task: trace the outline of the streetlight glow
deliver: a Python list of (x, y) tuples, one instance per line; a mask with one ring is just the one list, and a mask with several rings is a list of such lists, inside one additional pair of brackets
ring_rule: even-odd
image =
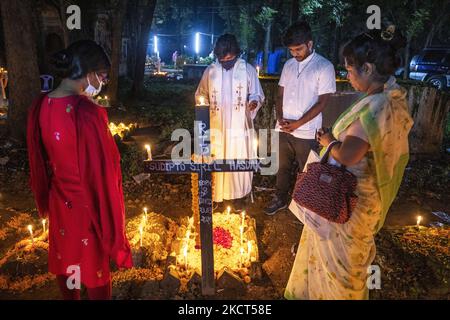
[(199, 54), (200, 50), (200, 34), (198, 31), (195, 35), (195, 51), (197, 55)]
[(154, 53), (157, 54), (159, 53), (158, 46), (158, 38), (155, 34), (154, 39)]

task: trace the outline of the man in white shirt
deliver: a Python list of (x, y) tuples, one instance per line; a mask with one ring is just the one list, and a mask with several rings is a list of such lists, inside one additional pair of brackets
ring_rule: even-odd
[(318, 147), (315, 137), (316, 131), (322, 127), (322, 112), (326, 106), (330, 95), (336, 91), (335, 72), (332, 63), (314, 51), (311, 29), (307, 22), (301, 21), (289, 27), (283, 39), (293, 57), (285, 63), (279, 83), (277, 103), (276, 104), (277, 122), (275, 130), (280, 132), (279, 141), (279, 169), (277, 175), (276, 194), (273, 200), (265, 209), (265, 214), (272, 215), (281, 210), (287, 208), (289, 197), (295, 182), (296, 173), (303, 168), (311, 149)]

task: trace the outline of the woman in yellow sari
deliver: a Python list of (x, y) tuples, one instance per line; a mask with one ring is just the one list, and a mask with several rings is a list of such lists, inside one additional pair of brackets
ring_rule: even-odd
[[(331, 146), (329, 162), (337, 165), (342, 164), (357, 177), (357, 187), (358, 203), (349, 221), (344, 224), (338, 224), (322, 220), (329, 231), (327, 238), (305, 223), (293, 268), (285, 292), (285, 299), (368, 299), (367, 279), (369, 274), (368, 270), (375, 257), (375, 235), (382, 227), (389, 208), (397, 194), (409, 156), (408, 143), (408, 135), (413, 123), (409, 113), (405, 90), (397, 84), (393, 75), (397, 64), (396, 51), (401, 45), (401, 41), (391, 32), (375, 31), (359, 35), (348, 43), (343, 51), (349, 81), (355, 89), (364, 93), (362, 98), (345, 111), (336, 122), (331, 132), (319, 131), (317, 139), (324, 148), (334, 141), (339, 141)], [(291, 211), (302, 209), (293, 201), (290, 206)]]

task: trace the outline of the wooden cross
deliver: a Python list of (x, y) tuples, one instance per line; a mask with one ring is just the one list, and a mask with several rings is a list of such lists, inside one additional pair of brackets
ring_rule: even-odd
[[(262, 164), (262, 159), (249, 159), (243, 160), (229, 159), (227, 160), (215, 160), (211, 162), (206, 162), (205, 160), (197, 161), (148, 160), (144, 162), (144, 171), (147, 173), (198, 174), (198, 179), (200, 224), (201, 257), (202, 291), (203, 295), (215, 295), (214, 259), (213, 254), (212, 197), (212, 172), (260, 172), (262, 168), (268, 166), (266, 163)], [(195, 138), (195, 142), (199, 148), (200, 154), (195, 157), (197, 159), (204, 159), (210, 157), (210, 137), (209, 133), (210, 125), (210, 113), (209, 106), (197, 106), (195, 110), (195, 126), (199, 127), (198, 134)]]

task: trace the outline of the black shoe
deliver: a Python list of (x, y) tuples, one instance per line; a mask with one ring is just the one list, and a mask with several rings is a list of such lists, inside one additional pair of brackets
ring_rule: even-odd
[(282, 200), (278, 197), (274, 197), (274, 198), (270, 203), (264, 210), (265, 214), (270, 216), (273, 215), (279, 211), (287, 208), (288, 207), (287, 202)]

